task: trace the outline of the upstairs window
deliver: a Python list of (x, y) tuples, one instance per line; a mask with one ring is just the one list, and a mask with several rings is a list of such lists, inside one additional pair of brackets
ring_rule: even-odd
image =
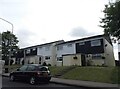
[(72, 47), (72, 44), (67, 44), (67, 47)]
[(85, 45), (85, 42), (79, 42), (79, 45)]
[(30, 53), (30, 49), (27, 49), (26, 52), (26, 54), (29, 54)]
[(42, 47), (39, 47), (39, 49), (42, 49)]
[(63, 50), (63, 46), (61, 45), (60, 44), (57, 48), (57, 50)]
[(34, 51), (37, 49), (35, 48), (31, 49)]
[(50, 47), (51, 46), (46, 46), (45, 49), (47, 51), (49, 51)]
[(91, 46), (101, 46), (101, 41), (99, 40), (92, 40), (91, 42)]

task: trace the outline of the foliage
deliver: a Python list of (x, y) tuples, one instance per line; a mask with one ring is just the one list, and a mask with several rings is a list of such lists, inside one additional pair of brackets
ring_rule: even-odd
[(114, 36), (112, 37), (117, 37), (119, 40), (120, 36), (120, 1), (113, 3), (110, 2), (108, 5), (105, 5), (105, 8), (103, 12), (104, 14), (104, 18), (102, 18), (100, 22), (102, 25), (99, 26), (103, 28), (104, 28), (104, 33), (107, 35)]
[(3, 32), (2, 35), (2, 59), (5, 60), (5, 64), (7, 65), (8, 63), (9, 57), (11, 54), (11, 57), (16, 54), (14, 53), (19, 49), (17, 45), (19, 41), (18, 40), (16, 36), (9, 31), (5, 32)]

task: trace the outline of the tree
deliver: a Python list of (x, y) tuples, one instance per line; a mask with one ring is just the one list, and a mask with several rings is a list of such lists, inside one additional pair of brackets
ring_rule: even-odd
[(2, 60), (5, 60), (5, 64), (8, 65), (9, 61), (9, 57), (11, 54), (11, 58), (19, 48), (17, 45), (19, 41), (18, 40), (16, 36), (9, 31), (5, 32), (3, 32), (2, 35)]
[(107, 5), (105, 5), (105, 9), (103, 11), (104, 15), (104, 19), (103, 17), (100, 22), (102, 25), (100, 25), (103, 29), (104, 27), (104, 31), (105, 35), (109, 35), (113, 37), (117, 37), (115, 38), (120, 39), (120, 1), (115, 1), (117, 2), (112, 3), (114, 2), (109, 2), (109, 4)]

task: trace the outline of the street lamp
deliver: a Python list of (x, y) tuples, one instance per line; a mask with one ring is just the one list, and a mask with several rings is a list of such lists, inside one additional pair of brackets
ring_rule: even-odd
[(13, 33), (13, 24), (10, 22), (2, 18), (0, 18), (2, 20), (10, 24), (11, 24), (12, 28), (11, 31), (12, 29), (12, 35)]
[[(9, 55), (8, 66), (8, 70), (10, 66), (11, 55), (12, 43), (11, 44), (12, 38), (10, 35), (10, 46)], [(8, 23), (12, 26), (12, 30), (11, 28), (12, 31), (12, 35), (13, 33), (13, 24), (10, 22), (2, 18), (0, 18), (2, 20)]]

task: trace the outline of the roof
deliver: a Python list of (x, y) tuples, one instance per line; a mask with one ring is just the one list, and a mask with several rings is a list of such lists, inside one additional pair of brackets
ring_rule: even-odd
[(39, 46), (50, 45), (48, 44), (59, 43), (64, 42), (64, 40), (59, 40), (57, 41), (51, 42), (38, 45), (28, 47), (22, 48), (21, 47), (21, 51), (23, 49), (34, 48), (35, 46), (35, 48)]
[(98, 35), (96, 36), (92, 36), (84, 38), (74, 40), (68, 41), (61, 43), (57, 44), (59, 45), (61, 44), (72, 43), (78, 41), (83, 41), (84, 40), (96, 38), (101, 37), (103, 37), (103, 35)]
[(59, 45), (64, 44), (71, 43), (75, 42), (80, 41), (91, 39), (103, 37), (112, 45), (112, 43), (109, 37), (110, 36), (106, 36), (103, 34), (101, 35), (99, 35), (87, 37), (79, 39), (68, 41), (57, 44)]
[(37, 48), (39, 46), (50, 45), (48, 44), (58, 43), (56, 45), (66, 44), (67, 43), (71, 43), (75, 42), (80, 41), (91, 39), (103, 37), (112, 45), (112, 43), (109, 36), (105, 36), (104, 34), (100, 35), (99, 35), (87, 37), (79, 39), (67, 41), (65, 42), (64, 40), (60, 40), (52, 42), (42, 44), (28, 47), (22, 48), (21, 49), (21, 50), (31, 48), (35, 48), (33, 47)]

